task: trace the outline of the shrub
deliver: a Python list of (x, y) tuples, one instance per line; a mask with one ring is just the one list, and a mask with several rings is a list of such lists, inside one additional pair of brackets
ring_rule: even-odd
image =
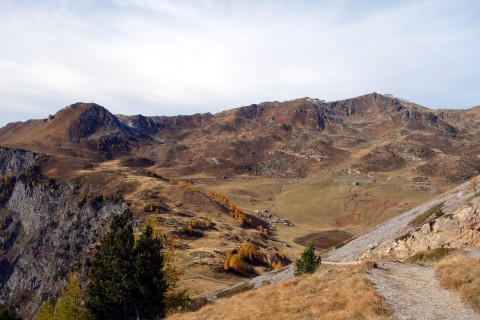
[(436, 217), (440, 217), (444, 215), (444, 212), (440, 209), (436, 211), (435, 210), (435, 215)]
[(346, 244), (345, 242), (341, 242), (337, 244), (336, 244), (334, 248), (337, 249), (341, 248), (342, 247)]
[(439, 204), (438, 204), (415, 218), (409, 222), (409, 226), (411, 226), (415, 227), (419, 226), (428, 220), (434, 213), (436, 217), (439, 217), (443, 215), (443, 211), (441, 209), (444, 203), (443, 202)]
[(146, 169), (145, 168), (144, 173), (146, 176), (158, 179), (165, 181), (170, 181), (166, 179), (160, 175), (156, 173), (151, 169)]
[(0, 304), (0, 319), (3, 320), (21, 320), (21, 319), (17, 314), (14, 308), (8, 305)]
[(260, 224), (257, 228), (257, 229), (261, 235), (266, 236), (264, 237), (268, 237), (269, 234), (267, 229), (264, 228), (263, 225)]
[(205, 227), (206, 229), (210, 229), (213, 228), (213, 223), (209, 216), (206, 216), (202, 218), (204, 221)]
[(150, 204), (145, 205), (144, 210), (145, 212), (158, 213), (156, 214), (163, 212), (167, 212), (168, 210), (168, 208), (167, 208), (163, 205), (148, 203)]
[(438, 248), (429, 251), (423, 252), (419, 252), (415, 254), (408, 259), (408, 261), (413, 262), (437, 262), (439, 261), (446, 256), (453, 250), (449, 248)]
[(7, 175), (2, 178), (0, 178), (0, 205), (6, 202), (10, 197), (13, 191), (13, 189), (15, 185), (16, 180), (15, 176)]

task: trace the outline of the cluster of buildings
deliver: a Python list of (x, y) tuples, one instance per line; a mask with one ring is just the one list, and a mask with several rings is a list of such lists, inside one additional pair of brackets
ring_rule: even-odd
[(267, 209), (262, 212), (260, 210), (256, 210), (254, 211), (256, 216), (260, 218), (269, 219), (273, 219), (269, 221), (272, 224), (278, 224), (287, 227), (293, 226), (293, 224), (290, 220), (286, 218), (276, 217), (274, 218), (272, 214), (267, 210)]

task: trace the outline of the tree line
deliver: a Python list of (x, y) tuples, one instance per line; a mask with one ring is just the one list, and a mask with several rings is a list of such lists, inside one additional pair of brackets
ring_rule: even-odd
[(96, 319), (113, 320), (156, 319), (164, 316), (166, 306), (165, 302), (166, 294), (169, 284), (164, 274), (164, 255), (162, 251), (163, 244), (161, 239), (154, 236), (152, 225), (147, 225), (138, 240), (135, 241), (132, 224), (132, 213), (126, 210), (113, 218), (110, 229), (101, 242), (100, 249), (94, 255), (84, 301), (82, 299), (77, 273), (73, 273), (64, 289), (54, 305), (49, 299), (43, 303), (41, 310), (36, 316), (36, 320), (71, 320)]

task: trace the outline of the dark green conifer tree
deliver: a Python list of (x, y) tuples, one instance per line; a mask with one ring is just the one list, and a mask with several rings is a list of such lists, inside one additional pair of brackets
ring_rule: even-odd
[(315, 256), (315, 247), (312, 241), (310, 241), (299, 259), (297, 259), (295, 263), (296, 269), (294, 273), (297, 276), (306, 273), (313, 273), (317, 269), (321, 262), (320, 256)]
[(164, 299), (168, 286), (162, 270), (163, 268), (164, 258), (161, 252), (163, 246), (162, 242), (159, 238), (153, 237), (153, 229), (149, 224), (140, 237), (135, 246), (134, 256), (135, 256), (134, 266), (136, 271), (135, 278), (136, 284), (134, 298), (134, 305), (137, 318), (142, 319), (150, 319), (163, 314), (165, 307)]
[(12, 306), (8, 305), (0, 304), (0, 320), (21, 320), (21, 319), (17, 314), (15, 310)]
[(161, 241), (153, 236), (151, 227), (146, 228), (139, 241), (135, 244), (132, 225), (132, 216), (130, 211), (125, 210), (122, 214), (114, 217), (109, 231), (101, 242), (101, 249), (95, 255), (93, 260), (89, 283), (87, 289), (87, 309), (92, 319), (116, 319), (152, 319), (157, 316), (161, 316), (164, 309), (163, 299), (167, 286), (162, 272), (163, 258)]

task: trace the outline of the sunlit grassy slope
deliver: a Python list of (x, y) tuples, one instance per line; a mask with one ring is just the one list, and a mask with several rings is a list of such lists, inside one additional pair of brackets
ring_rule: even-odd
[(375, 292), (371, 284), (364, 276), (365, 266), (357, 265), (355, 266), (323, 266), (314, 275), (306, 275), (273, 285), (264, 287), (239, 294), (215, 304), (209, 305), (196, 312), (171, 315), (168, 319), (290, 319), (329, 319), (333, 320), (350, 319), (390, 319), (386, 308), (382, 300)]

